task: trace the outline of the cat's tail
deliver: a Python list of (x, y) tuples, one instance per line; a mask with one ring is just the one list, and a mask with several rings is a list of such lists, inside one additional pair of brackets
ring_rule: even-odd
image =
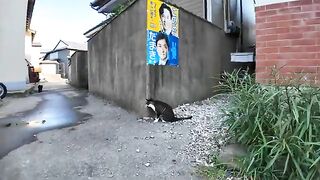
[(187, 119), (191, 119), (192, 117), (193, 116), (190, 116), (186, 117), (175, 117), (174, 121), (184, 120)]

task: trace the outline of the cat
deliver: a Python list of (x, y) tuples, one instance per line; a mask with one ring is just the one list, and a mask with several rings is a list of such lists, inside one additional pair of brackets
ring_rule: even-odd
[(158, 122), (160, 118), (161, 118), (163, 122), (173, 122), (186, 119), (191, 119), (192, 117), (193, 116), (183, 117), (179, 118), (175, 117), (173, 110), (171, 106), (163, 102), (158, 100), (154, 100), (150, 98), (151, 99), (146, 99), (146, 106), (150, 108), (155, 112), (157, 117), (156, 118), (154, 122)]

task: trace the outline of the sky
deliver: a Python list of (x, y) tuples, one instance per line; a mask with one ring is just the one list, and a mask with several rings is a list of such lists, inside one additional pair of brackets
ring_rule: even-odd
[(86, 42), (87, 38), (82, 34), (107, 18), (105, 15), (99, 13), (90, 7), (90, 2), (93, 2), (93, 0), (36, 0), (32, 17), (31, 24), (31, 29), (37, 32), (35, 40), (36, 42), (40, 42), (42, 45), (42, 49), (52, 50), (57, 43), (61, 39), (62, 40), (78, 42)]

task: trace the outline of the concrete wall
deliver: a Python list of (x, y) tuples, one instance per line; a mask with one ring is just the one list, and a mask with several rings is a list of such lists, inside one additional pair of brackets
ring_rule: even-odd
[(88, 59), (87, 52), (85, 51), (78, 51), (72, 55), (71, 59), (70, 72), (71, 70), (69, 78), (70, 84), (76, 87), (84, 88), (88, 88)]
[(211, 77), (218, 77), (221, 72), (225, 70), (230, 70), (234, 67), (230, 62), (230, 52), (235, 51), (235, 40), (225, 36), (223, 30), (200, 18), (182, 10), (180, 12), (180, 24), (179, 67), (174, 67), (146, 66), (146, 1), (140, 0), (104, 28), (88, 42), (89, 82), (89, 91), (95, 93), (115, 102), (126, 109), (134, 111), (141, 115), (146, 115), (145, 100), (149, 93), (151, 97), (165, 101), (174, 107), (181, 103), (190, 102), (204, 99), (212, 95), (212, 86), (218, 83)]
[(139, 112), (143, 111), (145, 106), (146, 78), (146, 13), (146, 3), (144, 0), (140, 0), (114, 20), (91, 39), (88, 42), (88, 59), (89, 63), (88, 67), (89, 79), (89, 91), (107, 98), (114, 101), (121, 106), (127, 109)]
[(26, 18), (27, 4), (27, 0), (1, 0), (0, 3), (0, 67), (0, 82), (4, 82), (8, 89), (9, 90), (22, 90), (26, 88), (26, 83), (28, 76), (28, 72), (27, 65), (25, 61), (25, 38)]

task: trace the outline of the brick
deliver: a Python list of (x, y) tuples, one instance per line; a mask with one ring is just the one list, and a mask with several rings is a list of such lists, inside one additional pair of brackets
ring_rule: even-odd
[[(291, 45), (315, 45), (316, 44), (316, 40), (314, 39), (299, 39), (297, 40), (291, 40)], [(268, 44), (267, 45), (268, 47)]]
[[(278, 57), (276, 58), (281, 59), (287, 59), (285, 60), (294, 59), (316, 59), (317, 57), (316, 53), (306, 53), (308, 52), (300, 53), (296, 53), (290, 52), (292, 53), (280, 53)], [(267, 57), (268, 59), (268, 56)]]
[(278, 13), (282, 14), (293, 13), (297, 13), (301, 11), (301, 7), (290, 7), (288, 8), (283, 8), (278, 10)]
[(307, 32), (303, 33), (303, 37), (307, 39), (309, 39), (320, 38), (320, 31), (309, 31), (311, 32)]
[(290, 46), (291, 44), (291, 40), (275, 40), (277, 41), (273, 41), (267, 42), (266, 46), (269, 47), (277, 46), (280, 47)]
[(293, 20), (291, 19), (287, 21), (285, 21), (277, 22), (277, 26), (280, 27), (288, 27), (297, 26), (301, 26), (305, 24), (303, 23), (302, 19), (297, 19)]
[(271, 60), (259, 60), (261, 61), (256, 61), (256, 66), (259, 67), (271, 67), (275, 66), (278, 67), (282, 67), (286, 65), (287, 65), (287, 61)]
[(283, 3), (271, 4), (266, 6), (266, 10), (275, 9), (285, 8), (288, 7), (288, 3), (287, 2)]
[(310, 5), (306, 5), (301, 7), (302, 8), (301, 11), (303, 12), (312, 11), (316, 11), (320, 10), (320, 4), (314, 4)]
[(299, 33), (311, 31), (315, 31), (316, 29), (316, 27), (314, 26), (301, 26), (297, 27), (290, 27), (290, 32), (297, 33)]
[(320, 0), (313, 0), (314, 3), (320, 3)]
[(320, 46), (302, 46), (304, 47), (298, 46), (292, 46), (288, 47), (280, 47), (279, 50), (280, 53), (291, 52), (320, 52)]
[(316, 12), (315, 15), (316, 19), (318, 17), (320, 17), (320, 12)]
[(262, 47), (266, 47), (266, 42), (256, 42), (256, 47), (258, 48)]
[(261, 23), (262, 23), (266, 22), (266, 18), (264, 17), (256, 17), (256, 24)]
[(304, 49), (300, 47), (294, 47), (290, 46), (292, 47), (280, 47), (279, 50), (280, 53), (293, 52), (304, 52)]
[(306, 47), (304, 48), (306, 52), (318, 52), (319, 54), (320, 50), (320, 46), (313, 46), (309, 47)]
[(267, 72), (257, 72), (256, 75), (256, 79), (267, 79), (271, 78), (271, 74)]
[(257, 65), (256, 63), (256, 67), (255, 71), (261, 73), (265, 73), (267, 71), (267, 67), (265, 66), (257, 66)]
[(292, 19), (290, 14), (286, 14), (282, 15), (278, 15), (267, 17), (266, 18), (266, 22), (274, 22), (283, 21), (290, 20)]
[(287, 27), (283, 27), (279, 28), (275, 28), (265, 29), (260, 29), (256, 30), (256, 34), (259, 35), (264, 35), (275, 34), (279, 34), (288, 33), (289, 32), (289, 28)]
[(278, 39), (278, 35), (277, 34), (269, 35), (259, 35), (258, 32), (257, 30), (257, 32), (256, 35), (257, 33), (256, 40), (257, 42), (266, 41), (273, 41)]
[(270, 28), (274, 28), (278, 26), (279, 25), (275, 22), (272, 22), (268, 23), (262, 23), (256, 24), (256, 29), (261, 29)]
[(256, 13), (257, 18), (258, 17), (262, 17), (276, 15), (278, 12), (278, 10), (269, 10), (267, 11), (261, 11)]
[(264, 11), (266, 10), (266, 6), (258, 6), (260, 7), (255, 7), (255, 11), (257, 12)]
[(278, 53), (279, 51), (280, 50), (276, 47), (269, 47), (265, 48), (258, 48), (256, 49), (257, 53)]
[(311, 19), (306, 19), (305, 22), (306, 25), (320, 24), (320, 18), (315, 18)]
[(316, 40), (316, 44), (319, 45), (320, 45), (320, 38)]
[(280, 40), (285, 39), (300, 39), (304, 36), (303, 35), (302, 33), (285, 33), (287, 34), (282, 34), (278, 35), (278, 39)]
[(307, 13), (303, 13), (291, 14), (291, 18), (292, 20), (297, 19), (310, 19), (314, 18), (315, 14), (314, 16), (314, 13), (310, 12), (312, 13), (309, 12), (305, 12)]
[(298, 67), (291, 66), (286, 66), (280, 69), (280, 71), (284, 73), (316, 73), (317, 71), (317, 67), (315, 66)]
[(269, 60), (279, 60), (281, 56), (279, 55), (281, 54), (275, 53), (268, 53), (270, 54), (266, 54), (266, 59)]
[(287, 62), (292, 66), (320, 66), (320, 59), (300, 59), (298, 60), (291, 60)]
[(261, 54), (259, 52), (256, 56), (256, 61), (266, 60), (264, 59), (266, 59), (266, 55), (265, 54)]
[(289, 2), (289, 6), (299, 6), (303, 5), (312, 4), (313, 0), (301, 0), (297, 1)]

